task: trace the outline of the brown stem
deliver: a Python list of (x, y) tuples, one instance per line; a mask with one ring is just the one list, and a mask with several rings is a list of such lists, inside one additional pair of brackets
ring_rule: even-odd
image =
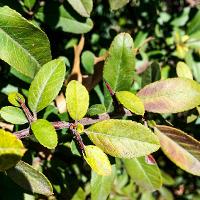
[(33, 116), (28, 108), (25, 104), (24, 101), (20, 98), (18, 98), (18, 100), (23, 110), (23, 111), (25, 114), (29, 122), (30, 123), (31, 123), (36, 120), (34, 116), (33, 118)]
[[(89, 125), (102, 121), (107, 120), (113, 118), (118, 118), (124, 116), (132, 116), (132, 114), (129, 110), (125, 109), (123, 109), (123, 111), (119, 113), (120, 112), (116, 113), (117, 112), (107, 113), (102, 114), (92, 117), (86, 117), (78, 121), (80, 123), (85, 126), (85, 125)], [(57, 130), (65, 128), (71, 128), (69, 127), (75, 123), (73, 123), (62, 121), (58, 121), (56, 122), (51, 122), (55, 129)], [(18, 131), (13, 133), (15, 135), (20, 139), (23, 138), (30, 136), (30, 126), (29, 128)]]

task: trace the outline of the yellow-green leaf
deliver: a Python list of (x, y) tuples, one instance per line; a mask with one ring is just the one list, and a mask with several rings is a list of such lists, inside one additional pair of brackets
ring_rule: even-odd
[(119, 101), (122, 105), (133, 113), (134, 113), (138, 115), (144, 115), (145, 109), (144, 111), (144, 106), (142, 102), (139, 97), (138, 97), (132, 93), (127, 91), (119, 91), (121, 92), (116, 92), (116, 96)]
[(155, 131), (159, 138), (161, 146), (161, 148), (167, 157), (178, 166), (184, 170), (194, 175), (200, 176), (200, 142), (199, 142), (192, 137), (188, 135), (182, 131), (178, 129), (167, 126), (161, 125), (155, 127)]
[(23, 145), (21, 141), (14, 135), (9, 132), (5, 131), (1, 129), (0, 132), (0, 171), (4, 171), (14, 166), (21, 158), (25, 152), (26, 150)]
[(176, 72), (179, 78), (180, 77), (186, 78), (193, 79), (192, 73), (189, 67), (183, 62), (178, 62), (176, 68)]
[(57, 145), (58, 141), (57, 134), (55, 130), (55, 129), (51, 123), (44, 119), (38, 119), (38, 120), (34, 122), (31, 124), (31, 128), (34, 134), (34, 135), (39, 142), (41, 144), (46, 147), (50, 149), (54, 149)]
[(100, 175), (105, 176), (109, 176), (111, 173), (111, 165), (106, 154), (99, 148), (97, 146), (91, 145), (87, 145), (89, 146), (85, 146), (85, 153), (86, 155), (84, 157), (86, 161), (95, 172)]
[(19, 108), (11, 106), (6, 106), (2, 108), (1, 107), (0, 114), (1, 116), (4, 120), (13, 124), (24, 124), (28, 122), (28, 121), (23, 111)]
[[(114, 39), (109, 49), (109, 55), (106, 59), (103, 72), (103, 77), (108, 83), (114, 92), (121, 91), (126, 91), (130, 90), (133, 81), (135, 70), (134, 71), (135, 65), (135, 56), (133, 52), (133, 48), (134, 46), (132, 37), (127, 33), (119, 33)], [(109, 93), (106, 88), (105, 93), (105, 105), (108, 111), (112, 110), (111, 109), (112, 103), (112, 98), (111, 98)]]
[(28, 104), (32, 112), (38, 112), (40, 111), (51, 103), (55, 98), (58, 94), (63, 84), (65, 75), (65, 63), (63, 58), (59, 58), (49, 62), (42, 66), (42, 67), (37, 74), (31, 84), (29, 91), (28, 100)]
[(138, 157), (140, 158), (129, 159), (125, 159), (123, 160), (125, 165), (125, 167), (128, 173), (133, 180), (137, 184), (141, 187), (141, 189), (149, 191), (153, 191), (152, 192), (158, 189), (162, 186), (162, 177), (159, 168), (156, 163), (152, 164), (148, 164), (145, 160), (145, 157)]
[(19, 97), (24, 103), (25, 101), (25, 100), (23, 96), (24, 95), (19, 94), (21, 93), (15, 92), (11, 92), (13, 93), (9, 93), (8, 97), (8, 101), (13, 105), (19, 107), (20, 107), (20, 105), (18, 101), (19, 101)]
[(169, 79), (158, 81), (150, 84), (146, 86), (137, 93), (137, 94), (143, 102), (145, 107), (145, 110), (150, 112), (161, 113), (174, 113), (181, 112), (194, 108), (199, 105), (200, 105), (200, 86), (196, 81), (188, 79), (189, 78), (169, 78)]
[(82, 119), (87, 112), (87, 111), (89, 104), (89, 95), (87, 90), (80, 82), (73, 80), (69, 82), (66, 89), (66, 97), (67, 109), (70, 115), (74, 120), (78, 120)]
[(126, 158), (131, 158), (138, 157), (151, 154), (159, 149), (159, 141), (157, 137), (151, 130), (139, 123), (127, 120), (117, 120), (112, 119), (99, 122), (91, 126), (87, 129), (85, 131), (92, 142), (106, 153), (111, 155), (115, 157)]

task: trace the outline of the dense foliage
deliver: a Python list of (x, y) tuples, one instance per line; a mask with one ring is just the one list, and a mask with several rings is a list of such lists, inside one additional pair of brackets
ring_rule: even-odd
[(110, 200), (141, 199), (141, 200), (162, 199), (168, 200), (175, 199), (200, 199), (200, 144), (199, 140), (200, 108), (200, 13), (197, 2), (192, 0), (185, 1), (131, 0), (110, 0), (106, 1), (96, 0), (53, 0), (49, 1), (39, 0), (0, 0), (0, 7), (0, 105), (0, 199), (6, 200), (35, 199)]

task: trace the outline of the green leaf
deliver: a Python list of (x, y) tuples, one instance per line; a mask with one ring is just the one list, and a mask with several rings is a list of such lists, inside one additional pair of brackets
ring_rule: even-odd
[(95, 104), (93, 105), (89, 108), (89, 109), (87, 113), (88, 115), (93, 116), (105, 113), (106, 111), (106, 109), (104, 105), (102, 104)]
[(20, 14), (6, 6), (0, 8), (0, 36), (1, 40), (0, 45), (0, 58), (6, 62), (18, 71), (28, 77), (33, 78), (41, 66), (42, 65), (50, 60), (51, 60), (50, 45), (46, 34), (37, 27), (21, 16)]
[(89, 17), (93, 7), (93, 2), (94, 1), (90, 0), (66, 0), (70, 3), (74, 10), (76, 10), (81, 16), (85, 17)]
[(101, 149), (96, 146), (92, 145), (87, 145), (89, 146), (85, 146), (85, 153), (84, 158), (88, 164), (89, 164), (92, 169), (93, 170), (98, 174), (104, 176), (109, 176), (111, 173), (112, 172), (111, 165), (107, 156)]
[(200, 21), (199, 20), (200, 16), (200, 12), (199, 10), (196, 14), (188, 24), (188, 28), (187, 32), (188, 34), (192, 34), (200, 30)]
[(25, 101), (25, 100), (23, 96), (24, 95), (19, 94), (21, 93), (15, 92), (11, 92), (13, 93), (9, 93), (8, 96), (8, 101), (13, 105), (18, 107), (22, 107), (21, 106), (18, 101), (19, 101), (19, 97), (24, 103)]
[(173, 194), (170, 190), (165, 187), (163, 187), (159, 189), (160, 194), (160, 198), (164, 200), (174, 200), (174, 198)]
[(143, 102), (145, 107), (145, 110), (150, 112), (159, 113), (174, 113), (181, 112), (194, 108), (199, 105), (200, 105), (200, 85), (195, 81), (185, 78), (169, 78), (169, 79), (158, 81), (150, 84), (146, 86), (137, 93), (137, 94)]
[(87, 111), (89, 104), (89, 95), (87, 90), (80, 82), (73, 80), (69, 82), (66, 89), (66, 95), (67, 109), (72, 119), (73, 118), (75, 120), (79, 120), (83, 118), (87, 112)]
[(189, 67), (183, 62), (178, 62), (176, 68), (176, 72), (179, 78), (180, 77), (186, 78), (193, 79), (192, 73)]
[(71, 199), (72, 200), (85, 200), (86, 199), (86, 195), (82, 188), (80, 186), (78, 189)]
[(29, 106), (33, 113), (34, 112), (38, 112), (50, 104), (55, 98), (58, 94), (63, 84), (65, 76), (65, 67), (64, 60), (60, 58), (58, 58), (47, 63), (43, 66), (37, 74), (32, 82), (29, 90), (28, 103)]
[(130, 0), (109, 0), (109, 2), (111, 10), (117, 10), (125, 6)]
[(162, 170), (161, 171), (162, 178), (163, 180), (163, 184), (169, 186), (173, 186), (175, 184), (175, 180), (168, 174)]
[(141, 100), (137, 96), (130, 92), (126, 91), (119, 91), (121, 92), (116, 92), (116, 96), (118, 100), (122, 105), (133, 113), (137, 114), (138, 115), (144, 115), (145, 109), (144, 111), (144, 106)]
[(151, 131), (151, 130), (139, 123), (127, 120), (115, 120), (112, 119), (99, 122), (91, 126), (87, 129), (85, 131), (90, 139), (95, 145), (99, 147), (106, 153), (111, 155), (115, 157), (126, 158), (132, 158), (147, 155), (159, 149), (159, 142), (157, 137)]
[(24, 0), (24, 4), (30, 11), (32, 9), (36, 2), (36, 0)]
[(152, 164), (148, 164), (145, 160), (145, 157), (138, 157), (140, 158), (136, 158), (128, 160), (129, 159), (124, 159), (124, 161), (125, 167), (128, 173), (133, 180), (137, 184), (144, 190), (150, 191), (152, 192), (158, 189), (162, 186), (162, 177), (159, 168), (156, 163)]
[(17, 163), (17, 165), (13, 168), (12, 168), (7, 171), (8, 176), (16, 183), (25, 189), (33, 193), (42, 194), (42, 195), (49, 196), (53, 194), (53, 189), (50, 182), (49, 181), (42, 173), (34, 169), (33, 167), (26, 163), (22, 161), (21, 161)]
[(17, 137), (9, 132), (0, 129), (0, 171), (4, 171), (14, 166), (21, 158), (25, 152), (26, 150), (23, 145), (21, 141), (22, 140), (17, 139)]
[(184, 170), (194, 175), (200, 176), (200, 142), (199, 142), (192, 137), (188, 135), (182, 131), (178, 129), (167, 126), (161, 125), (160, 126), (156, 126), (155, 131), (159, 138), (161, 146), (161, 148), (167, 157), (178, 166)]
[(28, 122), (28, 121), (23, 111), (19, 108), (11, 106), (5, 106), (7, 107), (2, 107), (0, 111), (0, 114), (1, 116), (4, 120), (13, 124), (24, 124)]
[(93, 74), (94, 72), (94, 62), (95, 56), (92, 52), (88, 51), (84, 51), (81, 56), (81, 61), (83, 65), (83, 66), (88, 73)]
[(142, 87), (146, 86), (146, 85), (159, 80), (161, 79), (161, 72), (159, 64), (157, 62), (153, 62), (142, 74), (142, 84), (141, 82)]
[(96, 173), (93, 171), (92, 170), (91, 183), (91, 200), (106, 200), (111, 191), (115, 176), (115, 167), (113, 164), (112, 169), (112, 174), (108, 176), (101, 176)]
[[(133, 53), (133, 41), (130, 35), (126, 33), (119, 33), (114, 39), (110, 47), (109, 51), (109, 55), (106, 60), (105, 62), (103, 74), (104, 79), (108, 82), (111, 87), (113, 91), (125, 91), (130, 89), (133, 81), (134, 72), (135, 58), (134, 54)], [(105, 104), (108, 109), (109, 112), (112, 104), (112, 100), (109, 93), (107, 91), (106, 95)]]
[(50, 149), (54, 149), (57, 145), (58, 141), (57, 134), (52, 124), (46, 120), (44, 119), (38, 119), (38, 120), (34, 122), (31, 124), (31, 128), (34, 134), (34, 135), (39, 142), (41, 144), (46, 147)]
[(59, 20), (56, 27), (62, 27), (63, 31), (68, 32), (74, 33), (78, 34), (85, 33), (89, 32), (93, 27), (93, 23), (91, 19), (90, 18), (86, 18), (84, 22), (79, 21), (70, 14), (69, 11), (64, 8), (64, 6), (61, 6), (59, 10), (60, 10), (60, 15)]

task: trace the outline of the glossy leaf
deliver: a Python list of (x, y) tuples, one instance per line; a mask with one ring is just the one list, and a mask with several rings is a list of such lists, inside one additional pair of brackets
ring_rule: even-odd
[(89, 95), (87, 90), (80, 82), (73, 80), (68, 83), (66, 90), (66, 95), (67, 109), (72, 119), (73, 118), (75, 120), (79, 120), (83, 118), (87, 112), (87, 111), (89, 104)]
[(199, 142), (192, 137), (188, 135), (182, 131), (178, 129), (162, 125), (164, 126), (156, 126), (155, 131), (159, 138), (161, 146), (161, 148), (167, 157), (178, 166), (184, 170), (194, 175), (200, 176), (200, 142)]
[(98, 174), (104, 176), (109, 176), (111, 173), (111, 165), (106, 154), (99, 148), (97, 146), (91, 145), (87, 145), (89, 146), (85, 146), (85, 154), (84, 158), (88, 164), (89, 164), (92, 169), (93, 170)]
[(68, 0), (68, 1), (74, 9), (75, 10), (81, 15), (84, 17), (89, 17), (93, 7), (93, 0)]
[(200, 105), (200, 85), (195, 81), (185, 78), (168, 78), (170, 79), (158, 81), (150, 84), (146, 86), (137, 93), (137, 94), (143, 102), (145, 107), (145, 110), (150, 112), (159, 113), (174, 113), (181, 112), (194, 108), (199, 105)]
[(95, 104), (91, 106), (88, 111), (87, 114), (91, 116), (98, 115), (106, 112), (106, 109), (104, 105), (102, 104)]
[(128, 159), (130, 160), (126, 159), (124, 161), (125, 167), (128, 173), (133, 180), (137, 184), (141, 187), (141, 189), (149, 191), (153, 191), (152, 192), (158, 189), (162, 186), (162, 179), (161, 174), (159, 168), (156, 163), (152, 165), (148, 164), (145, 160), (145, 157), (138, 157), (140, 158)]
[(22, 106), (19, 104), (19, 97), (24, 103), (25, 101), (24, 97), (19, 93), (17, 92), (11, 92), (13, 93), (9, 93), (8, 97), (8, 101), (13, 105), (18, 107)]
[(109, 0), (109, 2), (111, 10), (117, 10), (121, 8), (126, 5), (129, 1), (130, 0)]
[(116, 92), (116, 96), (118, 100), (122, 105), (133, 113), (137, 114), (138, 115), (144, 115), (145, 109), (144, 111), (144, 106), (141, 100), (137, 96), (130, 92), (126, 91), (119, 91), (121, 92)]
[(21, 16), (20, 14), (6, 6), (0, 8), (0, 50), (1, 48), (0, 54), (0, 58), (6, 62), (14, 68), (19, 72), (27, 76), (28, 77), (33, 78), (42, 65), (51, 60), (50, 45), (46, 34), (37, 27)]
[(112, 169), (112, 171), (111, 175), (107, 176), (101, 176), (96, 173), (93, 171), (92, 170), (91, 183), (91, 200), (106, 200), (109, 195), (111, 191), (115, 176), (115, 167), (113, 164)]
[(23, 145), (21, 141), (22, 140), (17, 139), (15, 135), (14, 135), (9, 132), (0, 129), (0, 171), (4, 171), (14, 166), (21, 158), (25, 152), (26, 150)]
[(7, 107), (2, 107), (0, 111), (0, 114), (1, 116), (4, 120), (13, 124), (24, 124), (28, 122), (28, 121), (23, 111), (19, 108), (11, 106), (5, 106)]
[(63, 84), (65, 75), (65, 67), (64, 60), (60, 58), (51, 61), (45, 64), (40, 70), (37, 74), (32, 82), (29, 90), (28, 103), (29, 106), (33, 113), (34, 112), (38, 112), (50, 104), (55, 98), (58, 94)]
[(33, 132), (34, 135), (39, 142), (41, 144), (46, 147), (50, 149), (54, 149), (57, 145), (58, 141), (57, 134), (52, 124), (51, 123), (44, 119), (38, 119), (38, 120), (34, 122), (31, 124), (31, 128)]
[(49, 196), (53, 194), (53, 189), (50, 182), (49, 181), (42, 173), (34, 169), (33, 167), (26, 163), (22, 161), (21, 161), (17, 163), (17, 165), (13, 168), (12, 168), (7, 171), (8, 176), (16, 183), (28, 191), (29, 191), (33, 193), (42, 194), (42, 195)]
[[(105, 62), (103, 74), (104, 79), (106, 80), (112, 89), (112, 90), (116, 92), (116, 91), (129, 90), (131, 86), (133, 81), (134, 71), (135, 57), (133, 53), (133, 41), (130, 35), (126, 33), (120, 33), (113, 40), (109, 50), (109, 55), (106, 60)], [(109, 111), (110, 110), (112, 103), (112, 98), (111, 100), (110, 95), (107, 91), (106, 96), (107, 94), (105, 104)]]
[(189, 79), (193, 79), (192, 73), (189, 67), (183, 62), (178, 62), (177, 65), (176, 70), (178, 77), (189, 78)]
[(159, 149), (159, 142), (157, 137), (146, 127), (139, 123), (127, 120), (116, 120), (113, 119), (99, 122), (91, 126), (87, 129), (85, 131), (92, 142), (99, 147), (106, 153), (111, 155), (115, 157), (126, 158), (132, 158), (147, 155)]

